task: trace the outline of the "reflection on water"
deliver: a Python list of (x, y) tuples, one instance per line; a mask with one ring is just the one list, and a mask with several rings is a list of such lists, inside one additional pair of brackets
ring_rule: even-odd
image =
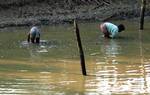
[(121, 48), (117, 42), (115, 40), (111, 39), (105, 39), (105, 42), (104, 43), (101, 47), (101, 51), (105, 53), (107, 57), (115, 57), (121, 52)]
[(26, 41), (22, 41), (20, 47), (20, 48), (24, 48), (28, 49), (30, 56), (30, 58), (34, 60), (38, 60), (41, 59), (41, 58), (40, 54), (43, 53), (48, 53), (48, 49), (55, 48), (59, 45), (58, 44), (56, 41), (53, 41), (41, 40), (39, 44), (35, 44), (29, 43)]
[[(30, 48), (28, 47), (38, 46), (39, 48), (43, 48), (43, 49), (47, 47), (48, 48), (53, 48), (57, 47), (57, 42), (55, 41), (53, 41), (41, 40), (39, 44), (34, 44), (26, 42), (28, 41), (23, 41), (21, 42), (21, 46), (19, 47), (24, 48), (25, 47)], [(35, 48), (36, 47), (34, 47), (34, 48)]]
[[(150, 39), (147, 31), (142, 32), (141, 35), (143, 36), (140, 44), (138, 41), (138, 33), (132, 31), (136, 31), (134, 24), (131, 25), (132, 27), (129, 26), (129, 30), (127, 32), (123, 33), (124, 39), (109, 39), (99, 38), (99, 33), (96, 27), (97, 23), (90, 23), (86, 24), (81, 24), (81, 30), (84, 32), (81, 32), (84, 50), (85, 50), (86, 64), (88, 76), (82, 76), (79, 58), (75, 40), (71, 32), (65, 29), (71, 26), (65, 26), (61, 27), (57, 26), (47, 27), (43, 27), (48, 31), (43, 34), (42, 38), (48, 40), (42, 40), (39, 45), (33, 44), (28, 44), (23, 37), (25, 33), (19, 30), (25, 31), (25, 29), (15, 29), (19, 32), (7, 32), (7, 34), (4, 32), (0, 33), (0, 56), (4, 56), (0, 60), (0, 95), (57, 95), (114, 95), (118, 94), (129, 95), (137, 95), (150, 94), (150, 56), (149, 47), (150, 47), (149, 43)], [(9, 40), (5, 38), (10, 37)], [(84, 28), (86, 25), (87, 29)], [(129, 25), (127, 22), (126, 25)]]
[(101, 52), (105, 54), (105, 58), (108, 63), (109, 63), (110, 60), (112, 63), (112, 64), (116, 64), (117, 63), (116, 59), (117, 55), (118, 57), (121, 52), (121, 47), (116, 40), (112, 39), (105, 39), (104, 37), (104, 41), (102, 45), (101, 46)]
[[(133, 65), (135, 66), (130, 65), (128, 66), (124, 65), (118, 66), (120, 65), (110, 65), (108, 66), (104, 66), (102, 67), (98, 70), (96, 74), (97, 76), (95, 80), (94, 80), (97, 89), (92, 89), (99, 93), (107, 95), (112, 94), (136, 94), (149, 93), (149, 88), (150, 90), (149, 84), (150, 86), (149, 78), (150, 72), (144, 72), (142, 71), (146, 69), (142, 67), (138, 65)], [(150, 69), (150, 68), (145, 68), (148, 69)], [(146, 73), (146, 77), (145, 75)], [(122, 69), (123, 68), (125, 69)]]

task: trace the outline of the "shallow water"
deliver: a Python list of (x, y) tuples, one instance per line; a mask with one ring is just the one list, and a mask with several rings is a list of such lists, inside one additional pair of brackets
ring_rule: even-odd
[[(73, 30), (73, 25), (53, 26), (42, 26), (42, 42), (40, 45), (32, 44), (28, 44), (26, 41), (26, 35), (28, 30), (29, 32), (29, 27), (22, 27), (6, 28), (0, 31), (0, 95), (60, 95), (105, 95), (136, 94), (140, 95), (146, 94), (150, 94), (150, 43), (149, 45), (150, 40), (149, 33), (150, 29), (149, 27), (150, 23), (146, 23), (145, 30), (140, 32), (137, 27), (138, 27), (138, 22), (120, 21), (125, 24), (127, 28), (126, 31), (121, 33), (117, 39), (104, 39), (98, 29), (98, 23), (81, 23), (79, 24), (81, 32), (82, 42), (85, 55), (86, 63), (86, 67), (88, 76), (82, 76), (81, 70), (76, 40)], [(119, 21), (114, 23), (120, 23)]]

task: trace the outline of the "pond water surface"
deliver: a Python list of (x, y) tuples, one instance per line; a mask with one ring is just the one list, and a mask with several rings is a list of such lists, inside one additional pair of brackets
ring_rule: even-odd
[(73, 26), (71, 25), (45, 26), (41, 26), (42, 34), (42, 43), (39, 45), (35, 45), (26, 43), (27, 30), (28, 32), (30, 27), (20, 27), (6, 28), (1, 30), (0, 35), (0, 95), (65, 95), (105, 95), (136, 94), (141, 95), (146, 94), (150, 94), (150, 36), (149, 38), (150, 30), (150, 23), (146, 23), (145, 30), (143, 31), (139, 31), (137, 22), (120, 21), (126, 25), (126, 31), (121, 33), (116, 39), (106, 39), (102, 37), (102, 33), (99, 32), (98, 25), (100, 23), (81, 23), (79, 24), (85, 57), (86, 62), (87, 76), (83, 76), (81, 70), (77, 45), (75, 36), (73, 30)]

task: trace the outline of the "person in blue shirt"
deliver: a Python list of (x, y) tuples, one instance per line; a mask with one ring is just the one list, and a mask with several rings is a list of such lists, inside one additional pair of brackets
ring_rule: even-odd
[(40, 31), (37, 26), (33, 26), (30, 30), (28, 34), (27, 42), (28, 41), (29, 42), (36, 43), (40, 43)]
[(102, 33), (103, 31), (104, 37), (109, 38), (115, 38), (118, 34), (118, 33), (123, 31), (124, 29), (125, 31), (125, 26), (122, 24), (118, 25), (118, 26), (112, 23), (108, 22), (103, 22), (105, 23), (100, 24), (100, 29)]

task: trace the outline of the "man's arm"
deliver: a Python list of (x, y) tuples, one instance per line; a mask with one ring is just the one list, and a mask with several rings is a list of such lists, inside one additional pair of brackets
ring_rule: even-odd
[(104, 37), (110, 38), (110, 33), (109, 33), (105, 24), (103, 24), (103, 26), (102, 30), (104, 34)]

